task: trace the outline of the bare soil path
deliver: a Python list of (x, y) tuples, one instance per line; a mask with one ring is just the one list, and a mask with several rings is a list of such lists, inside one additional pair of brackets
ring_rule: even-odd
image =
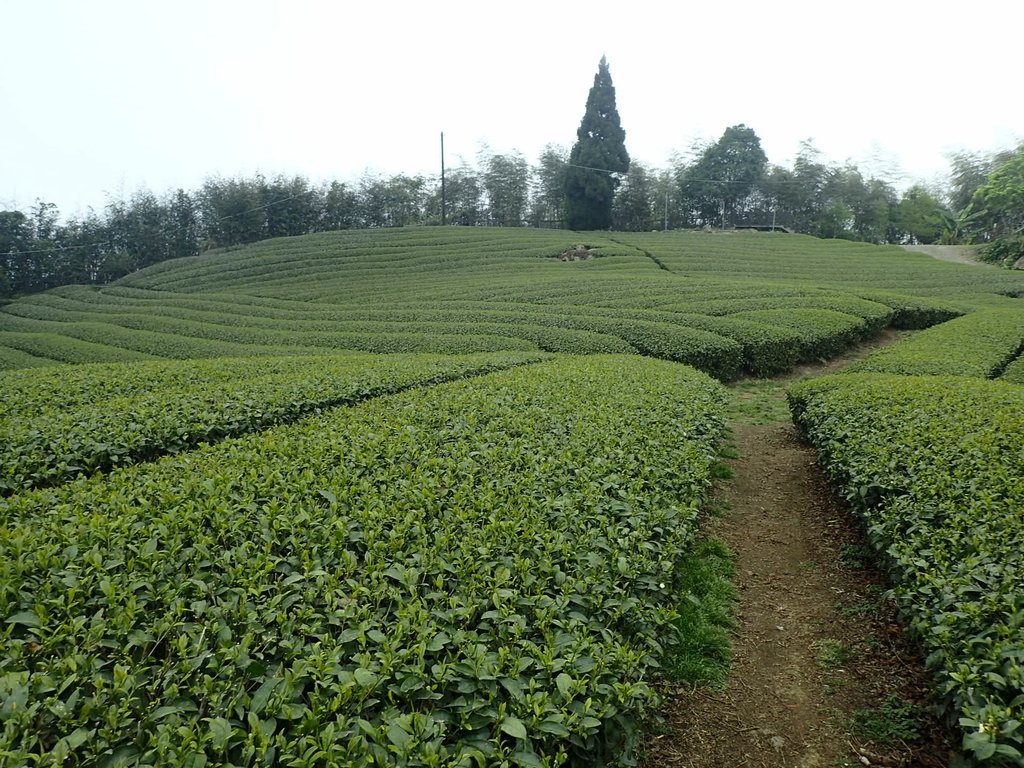
[(911, 251), (925, 254), (939, 260), (982, 266), (996, 266), (976, 259), (977, 250), (975, 246), (963, 245), (905, 245), (904, 248)]
[(795, 379), (815, 375), (844, 361), (805, 369), (783, 380), (739, 383), (733, 387), (734, 478), (719, 485), (717, 502), (726, 509), (724, 516), (708, 520), (709, 534), (724, 540), (734, 552), (738, 595), (731, 675), (723, 690), (678, 688), (668, 691), (665, 728), (646, 742), (644, 766), (811, 768), (817, 766), (947, 766), (953, 755), (945, 730), (928, 711), (927, 677), (913, 646), (896, 623), (884, 596), (884, 579), (873, 567), (858, 524), (829, 489), (812, 449), (799, 441), (785, 409), (784, 387)]

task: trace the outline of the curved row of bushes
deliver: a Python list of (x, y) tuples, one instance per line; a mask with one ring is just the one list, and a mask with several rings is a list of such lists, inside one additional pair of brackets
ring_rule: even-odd
[(871, 372), (914, 375), (949, 375), (982, 378), (996, 378), (1024, 349), (1024, 308), (1004, 308), (978, 311), (925, 330), (898, 344), (875, 351), (865, 359), (845, 368), (844, 372)]
[(95, 301), (93, 295), (66, 291), (61, 295), (46, 295), (23, 301), (0, 319), (0, 325), (41, 356), (49, 352), (56, 360), (87, 361), (89, 345), (104, 339), (106, 360), (156, 356), (181, 358), (253, 354), (313, 353), (319, 350), (354, 350), (379, 353), (424, 352), (463, 354), (488, 350), (539, 350), (574, 354), (637, 353), (693, 365), (719, 378), (731, 379), (743, 372), (765, 375), (788, 369), (797, 362), (830, 356), (871, 332), (879, 315), (865, 312), (870, 318), (799, 306), (723, 315), (686, 314), (667, 310), (623, 309), (583, 305), (512, 304), (499, 302), (419, 302), (355, 308), (348, 306), (255, 306), (174, 295), (129, 299), (119, 295), (110, 305)]
[(864, 521), (870, 543), (882, 557), (894, 583), (893, 595), (928, 656), (927, 664), (936, 677), (940, 693), (963, 734), (963, 747), (979, 758), (1009, 765), (1024, 765), (1024, 552), (1024, 481), (1024, 388), (1008, 383), (944, 376), (911, 377), (853, 373), (821, 378), (788, 390), (795, 420), (804, 436), (816, 446), (827, 473)]
[(99, 365), (76, 367), (68, 376), (55, 376), (50, 372), (0, 372), (0, 391), (6, 392), (0, 415), (0, 496), (29, 488), (59, 484), (71, 479), (191, 449), (200, 444), (258, 431), (316, 412), (403, 390), (535, 362), (547, 357), (538, 353), (486, 353), (468, 357), (406, 356), (332, 356), (241, 359), (222, 358), (212, 361), (182, 361), (109, 366)]

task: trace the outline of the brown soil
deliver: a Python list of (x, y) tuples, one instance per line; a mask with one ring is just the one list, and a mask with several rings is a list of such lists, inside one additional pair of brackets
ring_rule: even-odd
[[(709, 522), (709, 533), (726, 541), (736, 556), (736, 584), (739, 590), (731, 672), (724, 690), (674, 688), (667, 691), (664, 727), (645, 744), (644, 767), (681, 766), (696, 768), (727, 766), (947, 766), (953, 755), (948, 732), (928, 713), (927, 680), (920, 657), (893, 617), (891, 607), (884, 599), (884, 579), (867, 561), (871, 559), (856, 520), (830, 490), (812, 448), (801, 443), (788, 420), (764, 424), (733, 423), (735, 446), (741, 457), (731, 462), (736, 476), (718, 487), (719, 501), (729, 512)], [(915, 721), (921, 731), (920, 738), (873, 744), (854, 724), (857, 714), (895, 699), (921, 707)], [(769, 397), (781, 397), (781, 385)]]

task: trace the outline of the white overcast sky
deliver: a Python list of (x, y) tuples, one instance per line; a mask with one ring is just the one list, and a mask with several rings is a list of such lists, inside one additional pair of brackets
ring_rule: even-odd
[(5, 0), (0, 45), (0, 205), (27, 209), (38, 198), (54, 202), (68, 216), (144, 188), (159, 194), (174, 188), (197, 189), (208, 175), (303, 174), (313, 181), (357, 179), (363, 172), (437, 174), (440, 131), (444, 131), (448, 165), (475, 159), (483, 141), (497, 152), (521, 151), (532, 164), (546, 143), (571, 146), (601, 55), (608, 57), (629, 154), (650, 166), (666, 167), (673, 152), (685, 152), (694, 139), (717, 139), (727, 126), (744, 123), (756, 131), (771, 162), (789, 166), (803, 139), (811, 139), (830, 161), (855, 160), (862, 170), (897, 166), (904, 176), (899, 184), (945, 177), (947, 151), (1007, 149), (1024, 138), (1024, 100), (1020, 93), (1024, 4), (1018, 0), (926, 1), (665, 0), (464, 2), (204, 0)]

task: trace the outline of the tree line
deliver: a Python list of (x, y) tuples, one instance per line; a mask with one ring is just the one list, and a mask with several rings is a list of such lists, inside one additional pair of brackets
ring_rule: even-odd
[[(575, 203), (566, 189), (586, 187), (588, 171), (602, 180), (597, 193), (610, 202), (610, 218), (597, 220), (601, 226), (623, 231), (775, 225), (795, 232), (876, 243), (989, 243), (1001, 260), (1024, 254), (1024, 146), (1002, 153), (963, 153), (952, 156), (948, 185), (934, 190), (918, 184), (899, 193), (891, 182), (862, 172), (854, 163), (829, 163), (810, 141), (803, 143), (791, 167), (769, 164), (755, 131), (745, 125), (729, 126), (717, 141), (702, 143), (661, 170), (636, 162), (548, 145), (532, 165), (520, 152), (496, 153), (484, 147), (473, 164), (464, 160), (444, 175), (445, 223), (459, 226), (564, 227)], [(65, 284), (103, 284), (153, 263), (270, 238), (333, 230), (441, 224), (442, 188), (440, 177), (398, 174), (387, 177), (370, 173), (353, 182), (332, 181), (317, 185), (302, 176), (208, 178), (197, 191), (175, 190), (161, 195), (139, 190), (126, 199), (111, 199), (102, 210), (62, 219), (54, 204), (38, 200), (28, 211), (0, 210), (0, 299), (35, 292)], [(629, 170), (595, 171), (589, 163), (612, 162)], [(595, 133), (581, 125), (581, 136)]]

